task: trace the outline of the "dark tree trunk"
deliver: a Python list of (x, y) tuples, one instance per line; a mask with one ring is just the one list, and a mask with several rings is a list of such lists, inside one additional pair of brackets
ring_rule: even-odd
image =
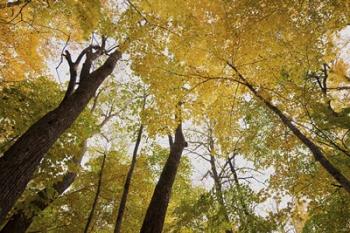
[[(40, 212), (38, 209), (42, 211), (44, 210), (54, 201), (66, 190), (67, 190), (74, 181), (77, 175), (77, 172), (68, 172), (63, 176), (62, 180), (54, 184), (51, 188), (56, 192), (55, 195), (49, 194), (51, 189), (46, 188), (38, 192), (32, 201), (26, 205), (30, 207), (35, 207), (35, 211), (26, 211), (25, 209), (21, 209), (11, 216), (9, 220), (2, 229), (0, 233), (14, 233), (12, 232), (21, 233), (25, 233), (32, 223), (34, 219)], [(84, 154), (85, 154), (87, 147), (87, 139), (83, 143), (82, 149), (79, 155), (74, 162), (79, 165)]]
[(323, 153), (319, 147), (314, 143), (298, 129), (286, 115), (278, 108), (271, 103), (258, 93), (255, 89), (245, 78), (238, 70), (235, 66), (230, 63), (227, 63), (237, 74), (242, 81), (245, 86), (260, 100), (274, 113), (278, 116), (284, 125), (288, 127), (299, 140), (310, 150), (314, 157), (316, 161), (318, 161), (321, 165), (334, 179), (338, 181), (341, 186), (350, 194), (350, 183), (349, 179), (342, 174), (340, 170), (335, 167), (327, 158)]
[(133, 176), (133, 172), (136, 164), (137, 158), (138, 149), (140, 144), (143, 130), (143, 125), (141, 125), (138, 132), (137, 138), (135, 144), (132, 160), (130, 165), (125, 182), (123, 191), (118, 210), (118, 213), (115, 225), (114, 233), (120, 233), (121, 231), (122, 222), (126, 204), (132, 177)]
[[(37, 193), (35, 199), (28, 204), (29, 205), (37, 208), (41, 211), (45, 210), (57, 197), (59, 195), (63, 193), (73, 182), (76, 176), (76, 173), (70, 172), (64, 176), (62, 181), (57, 183), (53, 187), (55, 191), (55, 196), (49, 195), (50, 191), (49, 189), (44, 189)], [(28, 229), (32, 223), (34, 219), (40, 212), (37, 210), (28, 214), (24, 209), (21, 209), (12, 216), (0, 232), (1, 233), (25, 233)]]
[[(62, 180), (53, 185), (50, 189), (55, 191), (57, 195), (48, 195), (48, 189), (46, 188), (38, 192), (34, 198), (25, 206), (35, 206), (36, 212), (31, 212), (30, 210), (22, 209), (19, 210), (13, 214), (0, 232), (1, 233), (8, 233), (12, 232), (21, 233), (25, 233), (32, 223), (36, 217), (40, 212), (39, 210), (43, 211), (53, 202), (64, 192), (69, 188), (74, 181), (77, 175), (76, 172), (68, 172), (63, 176)], [(73, 163), (80, 167), (81, 161), (83, 157), (87, 150), (87, 146), (88, 138), (82, 144), (81, 150), (79, 154), (73, 158)], [(100, 129), (112, 118), (112, 113), (105, 116), (105, 117), (99, 125), (98, 124), (98, 129)], [(93, 105), (90, 111), (92, 114), (96, 107), (98, 98), (99, 92), (94, 99)]]
[(102, 162), (101, 167), (101, 169), (99, 173), (99, 177), (96, 191), (92, 206), (88, 217), (87, 222), (84, 229), (84, 233), (88, 233), (90, 226), (92, 222), (93, 216), (95, 212), (98, 201), (99, 196), (100, 194), (102, 181), (104, 170), (106, 157), (106, 153), (104, 153)]
[[(64, 99), (58, 107), (44, 116), (31, 126), (4, 154), (0, 159), (0, 185), (1, 189), (0, 196), (0, 222), (3, 220), (24, 190), (43, 157), (53, 144), (67, 128), (69, 128), (86, 106), (100, 85), (112, 72), (121, 55), (120, 51), (116, 51), (111, 54), (103, 65), (96, 70), (81, 77), (79, 87), (68, 97)], [(91, 69), (84, 64), (82, 69)], [(88, 54), (86, 60), (92, 59)]]
[(184, 137), (181, 124), (180, 123), (176, 130), (175, 136), (175, 140), (171, 146), (169, 156), (164, 167), (154, 191), (151, 201), (147, 210), (146, 214), (140, 233), (161, 233), (162, 231), (166, 213), (171, 193), (172, 188), (180, 161), (182, 153), (187, 144)]

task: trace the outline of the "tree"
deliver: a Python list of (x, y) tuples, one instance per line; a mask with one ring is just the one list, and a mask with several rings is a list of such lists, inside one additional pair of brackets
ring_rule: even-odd
[[(72, 232), (83, 232), (95, 197), (102, 157), (99, 152), (104, 149), (99, 146), (88, 149), (90, 158), (72, 185), (71, 189), (62, 195), (36, 218), (28, 231), (44, 231), (50, 228), (52, 232), (59, 232), (63, 231)], [(104, 174), (102, 179), (99, 198), (90, 225), (89, 232), (113, 232), (117, 212), (115, 206), (119, 203), (130, 160), (126, 153), (126, 149), (123, 145), (113, 146), (112, 151), (107, 151), (108, 155), (105, 164)], [(138, 160), (134, 175), (139, 178), (133, 181), (129, 191), (127, 206), (123, 221), (122, 232), (132, 233), (140, 229), (141, 224), (141, 220), (147, 208), (143, 203), (150, 199), (153, 187), (153, 180), (149, 178), (151, 175), (144, 158), (140, 157)]]
[(119, 233), (121, 231), (121, 227), (124, 213), (126, 205), (128, 195), (132, 177), (133, 176), (133, 172), (135, 168), (137, 157), (138, 150), (141, 140), (143, 129), (143, 125), (141, 125), (138, 131), (137, 137), (135, 143), (135, 145), (131, 162), (126, 178), (122, 195), (119, 205), (117, 218), (116, 221), (114, 231), (115, 233)]
[[(338, 168), (334, 167), (327, 157), (315, 143), (304, 133), (294, 126), (289, 118), (281, 110), (281, 106), (271, 105), (269, 98), (282, 101), (284, 97), (280, 85), (283, 81), (283, 77), (288, 76), (290, 81), (294, 84), (294, 88), (289, 87), (288, 91), (297, 94), (302, 85), (304, 76), (321, 65), (322, 61), (328, 59), (334, 54), (334, 48), (328, 29), (333, 33), (344, 28), (349, 15), (341, 9), (349, 8), (348, 4), (321, 1), (317, 3), (307, 1), (299, 5), (295, 3), (281, 3), (267, 4), (261, 1), (257, 2), (243, 1), (236, 3), (228, 3), (222, 4), (203, 1), (201, 5), (194, 1), (180, 1), (173, 4), (177, 5), (186, 6), (175, 13), (171, 10), (175, 7), (164, 7), (156, 0), (146, 5), (139, 2), (139, 7), (144, 15), (155, 18), (157, 22), (172, 22), (169, 35), (166, 45), (170, 56), (154, 53), (142, 58), (144, 66), (139, 69), (146, 76), (151, 73), (165, 76), (176, 77), (186, 83), (191, 91), (195, 88), (198, 96), (206, 97), (211, 96), (206, 89), (199, 90), (198, 86), (211, 82), (212, 86), (231, 85), (227, 82), (237, 83), (248, 88), (254, 96), (259, 99), (282, 120), (282, 124), (289, 128), (310, 150), (316, 160), (346, 189), (349, 185), (349, 180)], [(146, 61), (154, 60), (165, 61), (158, 67), (148, 66)], [(329, 38), (324, 44), (321, 38)], [(301, 113), (294, 111), (294, 117)], [(188, 43), (182, 43), (185, 37)], [(247, 93), (241, 89), (240, 94)], [(328, 58), (323, 55), (327, 53)], [(242, 15), (236, 12), (243, 12)], [(249, 87), (254, 87), (254, 91)], [(296, 16), (295, 12), (299, 12)]]
[(81, 2), (68, 0), (68, 1), (45, 0), (25, 1), (20, 0), (18, 1), (2, 1), (0, 8), (1, 25), (0, 32), (1, 36), (0, 49), (4, 52), (0, 55), (2, 62), (0, 76), (0, 80), (7, 82), (18, 81), (30, 77), (41, 75), (47, 70), (47, 60), (56, 59), (60, 54), (62, 49), (57, 47), (63, 47), (70, 42), (81, 42), (89, 38), (94, 31), (104, 31), (106, 34), (106, 28), (110, 27), (110, 18), (106, 17), (112, 15), (110, 9), (109, 1), (103, 1), (97, 0)]
[[(78, 146), (79, 148), (76, 153), (70, 158), (72, 165), (68, 163), (69, 170), (61, 177), (59, 177), (57, 181), (53, 182), (52, 176), (46, 187), (40, 189), (32, 198), (31, 196), (26, 199), (19, 204), (17, 204), (23, 208), (18, 208), (5, 225), (0, 232), (25, 232), (29, 228), (35, 217), (39, 215), (43, 211), (64, 192), (71, 186), (77, 176), (77, 174), (81, 168), (80, 168), (83, 157), (87, 151), (88, 140), (101, 131), (104, 126), (114, 117), (120, 112), (113, 109), (117, 107), (110, 98), (106, 98), (109, 92), (115, 92), (113, 82), (107, 82), (106, 84), (95, 96), (89, 112), (97, 118), (101, 118), (98, 124), (92, 123), (85, 116), (84, 122), (92, 124), (91, 129), (85, 137), (86, 137)], [(81, 129), (77, 129), (81, 138), (85, 135)], [(14, 104), (13, 100), (16, 96), (11, 96), (11, 105)], [(38, 80), (34, 80), (33, 83), (42, 83)], [(38, 101), (32, 101), (42, 106), (43, 103), (38, 103)], [(121, 99), (126, 98), (125, 96), (117, 96)], [(58, 150), (57, 153), (63, 153), (63, 150)], [(49, 172), (45, 172), (45, 168), (41, 168), (44, 169), (43, 175)], [(42, 88), (47, 86), (39, 86), (36, 88)], [(20, 108), (24, 107), (23, 101)], [(102, 110), (107, 107), (107, 112)], [(104, 106), (104, 102), (108, 102), (106, 106)], [(85, 124), (85, 128), (89, 128), (89, 126)], [(67, 142), (63, 146), (68, 147)], [(49, 154), (47, 159), (51, 159)], [(46, 164), (41, 163), (41, 167)], [(81, 120), (77, 121), (79, 125)], [(42, 94), (38, 94), (40, 98)], [(120, 106), (122, 109), (126, 107)], [(101, 93), (103, 89), (104, 93)], [(119, 102), (123, 102), (120, 99)], [(95, 113), (97, 110), (98, 114)], [(63, 160), (67, 158), (62, 158)], [(54, 166), (59, 166), (58, 164)]]
[[(0, 185), (4, 190), (0, 195), (0, 220), (24, 212), (31, 223), (29, 231), (77, 232), (85, 230), (91, 232), (149, 232), (261, 232), (282, 231), (311, 232), (346, 231), (348, 222), (346, 218), (350, 188), (350, 123), (350, 80), (347, 50), (350, 13), (350, 2), (338, 0), (275, 1), (257, 0), (226, 1), (188, 0), (161, 1), (157, 0), (128, 0), (123, 2), (106, 0), (78, 1), (4, 1), (0, 4), (1, 64), (1, 93), (5, 95), (0, 108), (0, 151), (5, 153), (0, 159)], [(70, 78), (62, 103), (58, 86), (38, 81), (38, 87), (27, 82), (18, 83), (13, 81), (42, 75), (46, 65), (56, 51), (68, 62)], [(101, 85), (120, 59), (123, 52), (123, 63), (120, 67), (123, 72), (116, 85), (125, 87), (108, 93), (102, 99), (116, 98), (111, 105), (103, 103), (91, 103), (92, 108), (96, 108), (96, 115), (83, 111), (92, 98), (106, 92)], [(89, 141), (89, 149), (78, 174), (72, 158), (79, 157), (84, 141), (126, 99), (118, 94), (125, 93), (130, 100), (120, 116), (112, 118), (100, 135)], [(208, 167), (205, 187), (191, 185), (188, 156), (200, 156)], [(101, 162), (97, 157), (104, 140), (115, 134), (120, 135), (108, 145), (108, 157), (104, 163), (103, 176), (99, 176)], [(91, 44), (73, 59), (73, 46), (78, 47), (92, 35)], [(169, 136), (170, 153), (152, 144), (162, 144), (165, 136), (172, 135), (175, 129), (175, 141)], [(140, 89), (148, 92), (147, 105), (140, 111)], [(136, 131), (140, 134), (135, 143), (133, 156), (127, 157), (128, 151)], [(186, 143), (184, 132), (190, 143), (190, 155), (182, 156)], [(146, 139), (136, 161), (142, 133)], [(107, 41), (105, 36), (98, 38), (98, 34), (114, 38)], [(132, 82), (134, 78), (141, 81), (136, 85)], [(150, 200), (149, 209), (143, 204)], [(182, 123), (187, 129), (182, 133)], [(69, 44), (71, 52), (65, 51)], [(265, 180), (262, 184), (257, 176)]]
[[(4, 86), (2, 90), (1, 109), (2, 122), (1, 125), (1, 151), (5, 151), (25, 130), (43, 114), (57, 104), (62, 95), (62, 93), (56, 83), (48, 78), (42, 77), (32, 80), (22, 81), (10, 86)], [(47, 192), (53, 194), (53, 189), (48, 190), (42, 187), (50, 187), (56, 183), (58, 189), (62, 189), (65, 184), (64, 179), (71, 180), (74, 174), (68, 172), (66, 177), (61, 175), (66, 172), (65, 166), (72, 168), (71, 161), (80, 161), (81, 147), (84, 142), (95, 129), (95, 119), (89, 111), (84, 111), (77, 121), (66, 133), (61, 136), (48, 153), (35, 174), (35, 178), (31, 184), (31, 190), (28, 190), (22, 198), (35, 200), (36, 191), (45, 199)], [(29, 215), (36, 212), (35, 205), (31, 206), (28, 200), (27, 216), (30, 219)], [(40, 198), (37, 198), (38, 204), (40, 203)], [(17, 222), (15, 225), (19, 226), (22, 225)], [(79, 129), (83, 126), (83, 130)]]
[[(217, 167), (218, 153), (217, 155), (218, 150), (217, 146), (214, 140), (213, 129), (213, 123), (208, 120), (205, 127), (206, 132), (196, 131), (199, 136), (199, 140), (191, 141), (193, 143), (196, 150), (191, 152), (196, 154), (210, 164), (210, 170), (206, 173), (210, 175), (214, 182), (214, 190), (215, 198), (219, 205), (219, 212), (223, 217), (224, 225), (227, 225), (226, 232), (232, 232), (231, 222), (225, 201), (224, 194), (223, 185), (223, 181), (221, 173)], [(199, 149), (203, 149), (203, 152), (199, 150)]]
[(295, 136), (301, 140), (303, 144), (309, 148), (313, 155), (316, 161), (320, 162), (320, 163), (328, 173), (332, 176), (342, 185), (345, 190), (350, 193), (350, 181), (335, 167), (333, 165), (326, 157), (322, 152), (321, 149), (302, 133), (296, 126), (292, 124), (292, 122), (286, 115), (282, 113), (282, 111), (268, 101), (261, 95), (260, 95), (252, 85), (246, 81), (242, 74), (238, 71), (236, 67), (231, 64), (230, 66), (235, 70), (240, 79), (242, 79), (244, 83), (251, 92), (267, 106), (270, 110), (274, 112), (289, 129), (293, 132)]
[[(221, 101), (226, 101), (221, 98), (202, 113), (207, 116), (203, 123), (198, 125), (191, 130), (191, 134), (189, 142), (193, 145), (189, 151), (193, 155), (210, 164), (208, 171), (204, 174), (203, 179), (209, 177), (213, 182), (212, 190), (206, 193), (202, 194), (202, 197), (194, 201), (195, 209), (199, 209), (181, 219), (179, 225), (188, 225), (200, 219), (208, 219), (202, 223), (203, 226), (202, 231), (208, 232), (215, 231), (230, 231), (235, 230), (241, 232), (271, 232), (276, 228), (278, 221), (277, 216), (282, 214), (282, 212), (275, 213), (265, 210), (269, 217), (262, 217), (256, 214), (255, 207), (265, 201), (264, 188), (259, 188), (258, 192), (256, 182), (260, 184), (259, 177), (264, 171), (247, 165), (243, 166), (239, 163), (249, 163), (251, 158), (248, 153), (252, 153), (254, 149), (247, 150), (243, 149), (250, 133), (253, 129), (240, 130), (240, 125), (228, 116), (237, 112), (230, 109), (223, 109), (219, 103)], [(208, 119), (212, 112), (216, 112), (216, 108), (221, 109), (222, 119)], [(237, 100), (234, 107), (244, 112), (244, 105)], [(223, 132), (222, 127), (227, 129), (227, 135)]]
[[(79, 85), (76, 89), (68, 88), (66, 96), (57, 108), (45, 115), (29, 128), (4, 154), (0, 159), (0, 168), (1, 166), (0, 180), (2, 191), (0, 197), (0, 219), (3, 219), (6, 215), (25, 188), (44, 155), (61, 134), (71, 125), (83, 110), (104, 80), (111, 74), (117, 62), (121, 56), (121, 52), (117, 50), (110, 54), (104, 63), (100, 67), (95, 70), (91, 71), (92, 62), (101, 56), (105, 53), (105, 45), (106, 39), (104, 38), (101, 46), (90, 46), (83, 50), (74, 63), (69, 53), (65, 53), (70, 69), (71, 78), (70, 82), (75, 84), (78, 66), (85, 55), (85, 61), (81, 71)], [(31, 145), (38, 145), (34, 147)]]
[(98, 182), (94, 199), (93, 198), (93, 203), (89, 213), (87, 221), (84, 229), (84, 233), (88, 233), (89, 231), (90, 225), (91, 227), (93, 217), (96, 210), (97, 205), (101, 190), (102, 181), (104, 170), (106, 158), (107, 155), (105, 151), (103, 154), (103, 157), (101, 167), (98, 178)]
[(184, 136), (182, 132), (181, 122), (176, 129), (174, 142), (172, 142), (172, 138), (173, 137), (169, 136), (170, 151), (168, 159), (164, 166), (162, 173), (156, 186), (150, 203), (147, 210), (140, 232), (144, 233), (148, 232), (157, 233), (161, 233), (162, 231), (167, 209), (173, 185), (183, 150), (187, 145)]

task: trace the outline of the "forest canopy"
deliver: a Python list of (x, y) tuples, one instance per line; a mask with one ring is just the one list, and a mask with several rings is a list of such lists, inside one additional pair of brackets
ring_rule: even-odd
[(97, 233), (275, 233), (319, 233), (350, 232), (350, 0), (146, 0), (13, 0), (0, 0), (0, 233), (68, 232)]

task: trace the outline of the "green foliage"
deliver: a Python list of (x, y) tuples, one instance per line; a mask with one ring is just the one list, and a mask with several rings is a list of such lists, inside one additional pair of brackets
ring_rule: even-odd
[(350, 212), (350, 206), (349, 199), (346, 193), (336, 188), (333, 193), (324, 197), (320, 200), (315, 200), (310, 206), (309, 214), (309, 218), (306, 222), (302, 232), (305, 233), (313, 233), (315, 232), (320, 233), (333, 232), (335, 233), (348, 232), (350, 228), (350, 222), (348, 217)]
[[(45, 114), (57, 106), (63, 97), (63, 93), (60, 89), (58, 84), (50, 79), (45, 77), (40, 77), (35, 79), (18, 82), (12, 85), (2, 87), (0, 102), (0, 114), (1, 118), (0, 125), (0, 144), (1, 152), (3, 152), (22, 134), (36, 121)], [(72, 162), (73, 158), (78, 159), (81, 152), (82, 143), (95, 132), (95, 123), (96, 119), (87, 108), (80, 116), (70, 129), (62, 135), (49, 151), (47, 155), (43, 160), (29, 188), (26, 192), (23, 197), (31, 196), (44, 187), (47, 187), (62, 179), (62, 174), (72, 167)], [(32, 198), (23, 198), (28, 201)]]

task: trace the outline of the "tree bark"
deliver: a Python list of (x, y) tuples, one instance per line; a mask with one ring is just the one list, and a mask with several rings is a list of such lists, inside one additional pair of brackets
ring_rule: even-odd
[(130, 165), (125, 182), (123, 191), (118, 210), (118, 213), (115, 225), (114, 233), (120, 233), (121, 231), (121, 227), (124, 213), (130, 186), (133, 173), (136, 164), (137, 158), (138, 150), (141, 140), (143, 129), (143, 125), (141, 125), (138, 132), (137, 138), (135, 144), (132, 160)]
[(94, 213), (95, 212), (98, 201), (99, 196), (100, 194), (102, 181), (104, 170), (106, 157), (106, 153), (104, 153), (103, 156), (102, 164), (101, 165), (101, 169), (99, 173), (99, 176), (97, 188), (93, 203), (88, 217), (87, 222), (84, 229), (84, 233), (88, 233), (93, 217)]
[(67, 128), (69, 128), (86, 106), (100, 85), (112, 72), (121, 56), (120, 52), (116, 49), (108, 58), (103, 65), (80, 80), (79, 87), (68, 97), (64, 99), (58, 107), (44, 116), (31, 126), (4, 154), (0, 159), (0, 185), (1, 189), (0, 196), (0, 221), (3, 220), (24, 190), (43, 157), (53, 144)]
[[(47, 195), (49, 190), (50, 189), (46, 188), (38, 192), (33, 200), (29, 202), (26, 206), (35, 206), (42, 211), (44, 210), (53, 202), (64, 192), (69, 188), (74, 181), (77, 175), (76, 172), (72, 172), (68, 171), (63, 177), (63, 179), (55, 184), (50, 188), (56, 192), (56, 195), (52, 196)], [(24, 209), (20, 209), (11, 216), (8, 221), (0, 232), (1, 233), (9, 233), (13, 232), (20, 233), (25, 233), (32, 223), (39, 212), (31, 212)], [(73, 163), (80, 167), (80, 164), (83, 157), (87, 150), (88, 138), (82, 144), (81, 150), (79, 154), (73, 158)], [(113, 115), (111, 112), (110, 114), (106, 115), (100, 124), (98, 124), (98, 131), (92, 134), (90, 138), (96, 133), (110, 120)], [(98, 97), (101, 92), (101, 89), (94, 98), (93, 106), (89, 112), (93, 113), (96, 107)]]
[[(38, 192), (33, 200), (26, 205), (28, 206), (34, 206), (38, 209), (42, 211), (44, 210), (54, 201), (66, 190), (67, 190), (74, 181), (77, 175), (77, 172), (68, 172), (63, 176), (62, 180), (54, 184), (51, 188), (56, 192), (54, 195), (50, 194), (50, 188), (46, 188)], [(14, 233), (12, 232), (21, 233), (25, 233), (28, 229), (32, 223), (34, 219), (41, 211), (25, 211), (25, 209), (21, 209), (11, 216), (11, 217), (0, 232), (1, 233)], [(80, 164), (82, 158), (86, 151), (87, 147), (87, 140), (83, 141), (83, 146), (79, 156), (78, 157), (75, 162), (76, 164)]]
[(338, 181), (341, 186), (350, 194), (350, 183), (349, 179), (342, 174), (341, 171), (336, 168), (327, 158), (323, 153), (319, 147), (315, 144), (297, 128), (287, 116), (278, 108), (271, 103), (258, 93), (255, 89), (245, 78), (238, 70), (235, 66), (230, 63), (227, 63), (236, 73), (243, 82), (243, 83), (253, 94), (257, 98), (261, 101), (273, 112), (278, 116), (284, 125), (288, 127), (299, 140), (310, 150), (314, 157), (316, 161), (318, 161), (321, 165), (334, 179)]
[(169, 156), (164, 167), (154, 191), (151, 201), (147, 210), (146, 214), (140, 233), (161, 233), (163, 228), (166, 213), (171, 194), (172, 188), (180, 161), (182, 153), (187, 144), (184, 137), (181, 124), (180, 123), (176, 130), (175, 135), (175, 140), (171, 146)]

